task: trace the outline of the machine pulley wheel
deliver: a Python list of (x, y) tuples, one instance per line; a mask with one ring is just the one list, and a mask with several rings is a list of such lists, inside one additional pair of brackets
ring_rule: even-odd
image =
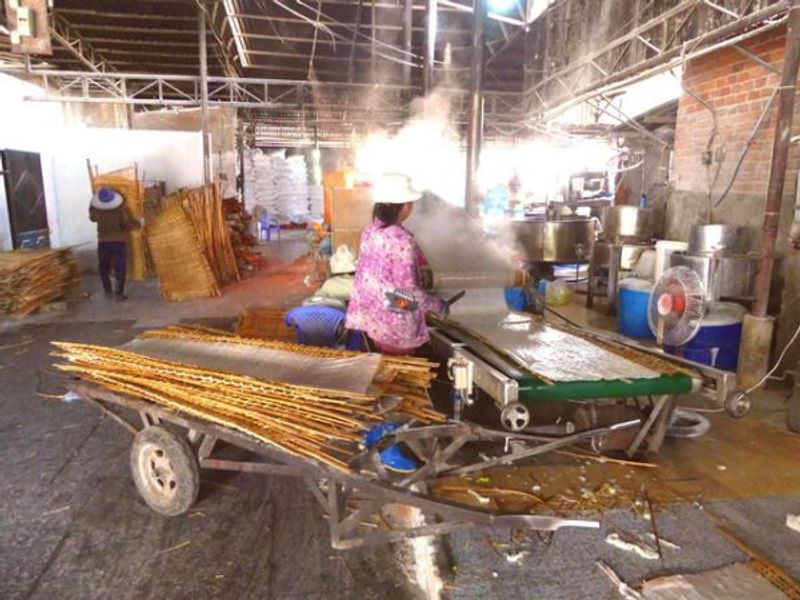
[(192, 448), (186, 439), (161, 426), (150, 426), (138, 432), (133, 441), (130, 458), (130, 464), (135, 485), (147, 505), (156, 512), (168, 516), (180, 515), (188, 511), (195, 501), (199, 490), (199, 470), (198, 461)]
[(733, 418), (742, 418), (748, 413), (751, 407), (751, 400), (749, 396), (746, 392), (738, 392), (731, 395), (726, 399), (724, 408), (726, 413)]
[(530, 413), (527, 407), (523, 404), (519, 402), (512, 402), (503, 407), (501, 414), (501, 421), (505, 429), (512, 431), (520, 431), (526, 428), (530, 422)]

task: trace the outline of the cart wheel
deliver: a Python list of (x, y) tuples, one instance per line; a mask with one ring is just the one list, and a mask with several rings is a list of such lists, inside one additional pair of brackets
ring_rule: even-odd
[(601, 434), (601, 435), (592, 436), (590, 440), (590, 446), (592, 451), (598, 454), (602, 453), (605, 447), (606, 443), (606, 436)]
[(728, 397), (725, 402), (725, 412), (730, 416), (737, 419), (745, 416), (749, 411), (751, 407), (751, 401), (749, 395), (744, 392), (738, 392), (729, 396)]
[(523, 404), (519, 402), (511, 402), (504, 407), (501, 412), (501, 422), (506, 429), (512, 431), (520, 431), (526, 428), (530, 421), (530, 414), (528, 408)]
[(137, 433), (133, 442), (130, 459), (130, 463), (134, 482), (141, 496), (150, 508), (163, 515), (173, 516), (185, 513), (194, 503), (197, 497), (199, 488), (199, 466), (194, 452), (186, 439), (160, 426), (150, 426)]

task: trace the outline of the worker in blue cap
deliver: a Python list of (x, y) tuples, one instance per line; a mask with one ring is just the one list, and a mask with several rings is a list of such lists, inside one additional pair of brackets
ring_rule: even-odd
[[(119, 300), (126, 300), (125, 287), (127, 268), (127, 253), (126, 234), (140, 227), (140, 223), (129, 215), (124, 205), (124, 197), (114, 189), (108, 187), (104, 187), (97, 190), (91, 200), (89, 212), (90, 220), (97, 224), (98, 249), (98, 262), (99, 272), (106, 298), (114, 297)], [(111, 275), (113, 269), (117, 287), (112, 290)]]

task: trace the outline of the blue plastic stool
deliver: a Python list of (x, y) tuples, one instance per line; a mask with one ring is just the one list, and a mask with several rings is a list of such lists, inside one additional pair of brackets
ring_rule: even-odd
[(288, 312), (285, 319), (286, 325), (296, 329), (298, 343), (305, 345), (328, 347), (334, 347), (338, 344), (342, 334), (346, 311), (332, 307), (319, 305), (321, 306), (302, 306), (295, 308)]
[(272, 232), (277, 232), (278, 236), (278, 241), (280, 241), (280, 234), (281, 230), (280, 225), (277, 219), (268, 215), (262, 215), (258, 221), (258, 239), (263, 241), (266, 237), (267, 242), (271, 241), (271, 236)]
[[(400, 473), (411, 473), (415, 471), (420, 467), (417, 461), (406, 456), (397, 444), (393, 444), (379, 453), (382, 463), (388, 470)], [(398, 423), (386, 422), (374, 426), (363, 435), (363, 444), (368, 448), (379, 442), (382, 438), (395, 431), (401, 426)]]

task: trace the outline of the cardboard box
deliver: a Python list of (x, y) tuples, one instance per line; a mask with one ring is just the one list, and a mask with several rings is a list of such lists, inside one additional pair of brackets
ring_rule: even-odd
[(372, 197), (369, 188), (334, 188), (332, 193), (331, 222), (333, 231), (342, 230), (361, 230), (372, 221), (373, 204)]

